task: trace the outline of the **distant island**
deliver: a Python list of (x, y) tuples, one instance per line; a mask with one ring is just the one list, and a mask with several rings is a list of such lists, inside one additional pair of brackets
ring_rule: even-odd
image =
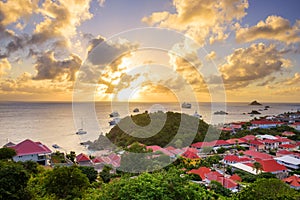
[(256, 100), (252, 102), (248, 105), (262, 105), (262, 104), (258, 102)]

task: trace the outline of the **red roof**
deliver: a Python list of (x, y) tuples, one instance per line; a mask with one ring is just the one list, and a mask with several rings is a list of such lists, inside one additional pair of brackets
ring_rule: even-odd
[(262, 140), (252, 140), (248, 143), (250, 144), (255, 145), (265, 145), (260, 141)]
[(238, 143), (239, 144), (244, 143), (244, 141), (238, 138), (232, 138), (234, 139), (229, 139), (225, 141), (230, 144), (234, 144)]
[(173, 151), (177, 149), (172, 146), (167, 146), (169, 147), (164, 148), (169, 151)]
[(253, 140), (257, 139), (256, 138), (254, 135), (247, 135), (239, 139), (246, 142)]
[(300, 187), (300, 177), (295, 175), (291, 176), (287, 178), (283, 179), (283, 181), (290, 185), (294, 187)]
[(51, 150), (46, 146), (39, 142), (34, 142), (31, 140), (27, 139), (13, 146), (9, 146), (9, 148), (12, 148), (16, 150), (17, 154), (17, 156), (27, 155), (36, 154), (46, 154), (51, 153)]
[(238, 182), (242, 181), (241, 177), (236, 174), (235, 174), (231, 176), (230, 179), (236, 181), (240, 181)]
[(259, 158), (263, 160), (268, 159), (274, 158), (270, 155), (265, 153), (261, 153), (256, 151), (251, 150), (247, 150), (247, 151), (242, 152), (245, 154), (243, 155), (246, 155), (252, 158)]
[(212, 171), (210, 172), (205, 174), (206, 179), (210, 180), (210, 181), (214, 180), (217, 181), (219, 177), (223, 177), (223, 175), (216, 171)]
[(102, 158), (98, 157), (95, 158), (91, 161), (94, 163), (103, 163), (104, 161)]
[(190, 159), (196, 159), (200, 158), (197, 154), (193, 152), (188, 150), (189, 151), (187, 151), (181, 155), (184, 157)]
[(272, 125), (275, 124), (273, 125), (284, 124), (282, 122), (276, 121), (261, 120), (254, 120), (256, 121), (251, 121), (251, 124), (256, 125)]
[(281, 142), (289, 142), (289, 143), (293, 142), (293, 141), (287, 138), (282, 137), (278, 136), (275, 137), (277, 138), (276, 141)]
[(275, 172), (280, 171), (287, 170), (287, 168), (285, 166), (278, 163), (273, 159), (268, 159), (270, 160), (264, 160), (258, 161), (262, 166), (263, 171), (268, 172)]
[(209, 173), (211, 171), (210, 168), (205, 167), (201, 167), (197, 169), (193, 169), (187, 173), (191, 173), (199, 175), (203, 181), (205, 178), (205, 174)]
[(287, 136), (291, 136), (295, 135), (295, 133), (286, 131), (282, 133), (282, 135)]
[(197, 148), (209, 147), (222, 146), (229, 145), (229, 143), (224, 140), (213, 140), (215, 141), (207, 142), (198, 142), (191, 145), (192, 147)]
[(147, 146), (146, 148), (147, 150), (152, 149), (153, 151), (154, 152), (162, 149), (160, 148), (162, 147), (155, 145), (151, 146)]
[(265, 139), (260, 141), (264, 142), (262, 143), (266, 143), (273, 144), (278, 143), (278, 141), (277, 140)]
[(77, 162), (81, 162), (90, 161), (90, 160), (89, 156), (86, 155), (82, 153), (76, 156), (76, 160)]
[(231, 162), (246, 162), (252, 160), (249, 158), (245, 157), (241, 157), (234, 155), (226, 155), (224, 158), (224, 160)]
[(222, 177), (218, 177), (217, 181), (222, 184), (222, 186), (228, 189), (236, 187), (238, 184), (233, 180), (226, 178)]
[(233, 131), (233, 128), (228, 127), (224, 127), (219, 129), (222, 131), (228, 131), (229, 132)]

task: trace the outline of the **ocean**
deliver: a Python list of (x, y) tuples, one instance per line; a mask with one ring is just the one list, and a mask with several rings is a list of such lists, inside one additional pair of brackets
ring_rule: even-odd
[[(108, 133), (111, 128), (108, 122), (113, 119), (108, 116), (111, 112), (115, 111), (119, 112), (121, 118), (135, 113), (132, 111), (137, 107), (142, 114), (144, 111), (153, 112), (160, 110), (167, 111), (181, 112), (192, 115), (196, 111), (202, 115), (203, 120), (210, 124), (216, 124), (240, 121), (247, 121), (255, 117), (270, 115), (275, 115), (286, 112), (291, 112), (300, 109), (300, 103), (265, 103), (261, 106), (251, 106), (247, 103), (226, 103), (226, 109), (227, 115), (212, 115), (213, 111), (223, 110), (222, 104), (218, 103), (213, 104), (213, 110), (211, 103), (192, 103), (192, 109), (183, 109), (179, 103), (139, 103), (135, 102), (125, 103), (114, 103), (112, 107), (111, 102), (97, 102), (91, 107), (95, 108), (95, 113), (90, 115), (86, 110), (84, 102), (75, 108), (80, 108), (86, 115), (78, 116), (74, 116), (72, 103), (58, 102), (0, 102), (0, 147), (9, 142), (17, 143), (26, 139), (30, 139), (34, 141), (39, 141), (47, 145), (50, 149), (55, 150), (51, 145), (56, 144), (60, 146), (62, 151), (68, 152), (72, 150), (78, 153), (82, 152), (89, 153), (87, 149), (79, 143), (89, 140), (93, 141), (98, 138), (100, 133)], [(252, 116), (244, 113), (248, 113), (252, 110), (259, 110), (260, 108), (262, 115)], [(76, 135), (77, 128), (82, 128), (88, 132), (86, 135)], [(95, 126), (88, 123), (94, 119), (99, 123)], [(270, 106), (269, 110), (263, 110), (265, 106)]]

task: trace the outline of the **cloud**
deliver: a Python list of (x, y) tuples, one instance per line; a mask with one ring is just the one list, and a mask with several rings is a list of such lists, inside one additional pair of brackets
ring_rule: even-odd
[(217, 56), (215, 51), (212, 51), (208, 54), (207, 54), (206, 58), (208, 61), (213, 60), (217, 57), (215, 56)]
[(68, 59), (60, 60), (56, 60), (54, 56), (54, 52), (47, 52), (42, 55), (37, 57), (37, 58), (36, 62), (34, 66), (37, 72), (37, 74), (32, 78), (35, 80), (53, 79), (58, 80), (64, 80), (73, 81), (75, 78), (75, 73), (77, 72), (81, 65), (81, 60), (77, 55), (71, 54)]
[(276, 80), (276, 77), (274, 76), (270, 76), (272, 77), (268, 77), (267, 80), (266, 80), (262, 82), (257, 84), (257, 86), (266, 86), (271, 85), (269, 84)]
[(0, 30), (6, 26), (12, 23), (14, 23), (21, 19), (21, 20), (25, 22), (28, 21), (31, 16), (36, 10), (38, 8), (38, 4), (39, 0), (15, 0), (11, 1), (9, 0), (7, 1), (0, 1)]
[(297, 20), (293, 26), (290, 24), (289, 20), (283, 18), (279, 16), (273, 16), (275, 15), (271, 16), (268, 16), (266, 20), (258, 22), (255, 26), (247, 28), (243, 28), (237, 29), (236, 34), (236, 40), (239, 42), (249, 42), (260, 39), (277, 40), (284, 43), (288, 44), (300, 42), (300, 20)]
[(293, 76), (290, 80), (290, 78), (286, 80), (285, 84), (288, 85), (299, 85), (300, 83), (300, 73), (298, 72), (294, 74), (294, 78)]
[(0, 77), (5, 76), (3, 75), (7, 75), (7, 71), (11, 69), (11, 65), (9, 61), (8, 62), (7, 58), (4, 58), (0, 60)]
[(218, 0), (214, 1), (200, 0), (188, 0), (184, 1), (180, 0), (173, 0), (173, 5), (177, 11), (175, 13), (167, 12), (154, 12), (149, 16), (142, 18), (142, 22), (146, 23), (152, 26), (154, 25), (156, 26), (169, 28), (185, 32), (189, 36), (195, 40), (203, 46), (206, 42), (207, 37), (211, 43), (216, 41), (220, 41), (225, 39), (229, 36), (225, 32), (228, 26), (231, 22), (242, 19), (246, 14), (245, 10), (248, 8), (248, 0)]
[(220, 66), (219, 69), (221, 73), (227, 89), (233, 89), (238, 88), (245, 87), (272, 74), (283, 71), (285, 69), (284, 64), (284, 59), (280, 51), (278, 51), (274, 45), (265, 46), (262, 42), (258, 44), (253, 44), (249, 47), (244, 49), (242, 48), (237, 49), (230, 55), (226, 57), (226, 63)]

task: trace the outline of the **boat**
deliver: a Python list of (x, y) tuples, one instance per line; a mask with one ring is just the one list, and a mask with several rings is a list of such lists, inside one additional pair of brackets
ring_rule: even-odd
[(228, 115), (228, 113), (224, 111), (217, 111), (213, 113), (216, 115)]
[(139, 112), (139, 110), (140, 109), (136, 108), (132, 111), (136, 113), (137, 112)]
[(87, 134), (87, 131), (83, 130), (83, 122), (81, 119), (81, 128), (77, 130), (79, 131), (76, 132), (77, 135), (79, 135)]
[(186, 108), (190, 109), (192, 107), (191, 103), (187, 103), (186, 102), (182, 103), (182, 107), (181, 105), (182, 108)]
[(57, 144), (53, 144), (52, 147), (56, 149), (60, 148)]
[(119, 123), (121, 119), (119, 118), (114, 118), (113, 120), (109, 121), (109, 125), (111, 126), (115, 125)]
[(108, 115), (112, 118), (113, 117), (119, 117), (120, 116), (118, 112), (115, 111), (111, 113)]
[(87, 134), (87, 131), (85, 131), (81, 128), (77, 130), (79, 131), (76, 132), (77, 135), (79, 135)]
[(193, 115), (193, 116), (200, 119), (201, 118), (203, 117), (199, 114), (198, 113), (196, 110), (194, 114)]

